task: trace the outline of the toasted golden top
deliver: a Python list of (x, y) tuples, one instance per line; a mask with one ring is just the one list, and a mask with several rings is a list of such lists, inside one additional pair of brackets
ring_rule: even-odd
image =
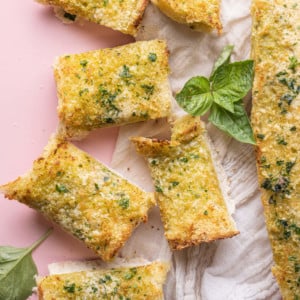
[(188, 116), (178, 120), (174, 125), (172, 137), (172, 141), (163, 141), (138, 137), (132, 139), (139, 153), (148, 158), (148, 163), (154, 183), (157, 197), (160, 208), (165, 230), (165, 234), (172, 249), (181, 249), (188, 246), (223, 238), (230, 237), (238, 233), (231, 217), (228, 213), (226, 205), (221, 191), (209, 148), (206, 141), (205, 132), (203, 125), (198, 118)]
[(275, 265), (272, 270), (279, 284), (284, 299), (300, 299), (300, 166), (299, 162), (300, 144), (300, 58), (300, 5), (292, 0), (274, 0), (270, 1), (254, 0), (252, 6), (253, 23), (252, 44), (253, 57), (255, 61), (255, 77), (253, 89), (253, 99), (252, 122), (258, 146), (257, 153), (257, 163), (267, 226), (272, 247)]
[(190, 0), (186, 1), (176, 0), (151, 0), (159, 9), (169, 17), (174, 20), (180, 23), (186, 24), (193, 29), (201, 31), (210, 31), (214, 29), (221, 33), (222, 29), (222, 25), (220, 19), (220, 0)]
[(64, 229), (82, 241), (93, 250), (104, 260), (108, 260), (112, 258), (130, 236), (134, 228), (142, 221), (147, 221), (147, 210), (154, 205), (154, 196), (150, 193), (146, 193), (111, 171), (105, 166), (90, 156), (69, 143), (52, 140), (48, 146), (43, 156), (36, 160), (31, 171), (13, 182), (0, 187), (5, 196), (11, 199), (15, 199), (41, 212), (51, 220), (57, 223)]
[(39, 296), (41, 300), (47, 300), (84, 299), (88, 300), (113, 299), (152, 300), (163, 300), (163, 291), (162, 287), (165, 281), (169, 266), (165, 263), (155, 262), (145, 266), (126, 268), (120, 268), (105, 270), (86, 271), (64, 274), (51, 275), (44, 278), (38, 285)]
[(93, 0), (85, 1), (87, 0), (35, 0), (38, 2), (60, 7), (69, 13), (88, 20), (120, 31), (126, 34), (136, 35), (138, 26), (141, 20), (145, 9), (148, 3), (148, 0), (99, 0), (101, 1)]
[(58, 110), (59, 118), (62, 124), (62, 134), (68, 137), (78, 137), (83, 133), (99, 127), (120, 125), (168, 116), (170, 111), (171, 93), (168, 81), (168, 54), (165, 42), (160, 40), (138, 42), (123, 46), (110, 49), (105, 49), (78, 54), (59, 57), (54, 67), (55, 77), (57, 84), (59, 103)]

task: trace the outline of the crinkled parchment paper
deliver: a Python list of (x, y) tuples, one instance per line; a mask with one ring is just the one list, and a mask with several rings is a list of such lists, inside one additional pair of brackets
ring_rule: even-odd
[[(235, 141), (211, 126), (208, 126), (208, 132), (219, 155), (220, 161), (228, 177), (230, 184), (230, 197), (234, 202), (236, 209), (233, 215), (241, 234), (234, 238), (202, 245), (181, 251), (171, 253), (164, 237), (158, 209), (153, 209), (150, 214), (148, 223), (140, 226), (121, 251), (122, 257), (141, 257), (151, 261), (156, 259), (171, 260), (172, 266), (165, 289), (166, 300), (181, 299), (192, 300), (196, 299), (215, 300), (232, 299), (239, 300), (280, 299), (278, 288), (270, 270), (272, 263), (272, 256), (264, 221), (263, 213), (257, 181), (254, 150), (252, 146), (239, 143)], [(170, 80), (173, 93), (179, 90), (190, 77), (197, 75), (209, 75), (215, 60), (224, 46), (230, 44), (235, 46), (233, 60), (242, 60), (250, 57), (250, 35), (251, 31), (250, 0), (224, 0), (222, 4), (221, 13), (224, 30), (222, 36), (212, 33), (208, 34), (195, 32), (184, 26), (171, 21), (152, 5), (148, 6), (137, 40), (147, 40), (157, 38), (166, 39), (170, 52), (170, 61), (171, 71)], [(131, 136), (169, 137), (169, 125), (163, 120), (121, 127), (112, 163), (113, 168), (136, 184), (149, 191), (153, 189), (148, 169), (142, 157), (138, 156), (128, 140)], [(247, 108), (250, 109), (251, 103), (250, 98), (247, 102)], [(174, 111), (178, 112), (179, 109), (174, 102)]]

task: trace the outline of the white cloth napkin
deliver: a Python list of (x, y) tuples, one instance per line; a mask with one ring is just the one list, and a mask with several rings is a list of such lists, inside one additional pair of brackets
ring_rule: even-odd
[[(134, 233), (121, 252), (123, 257), (142, 257), (150, 261), (159, 259), (172, 261), (172, 266), (165, 289), (165, 296), (167, 300), (193, 300), (197, 299), (210, 300), (223, 300), (230, 299), (239, 300), (280, 299), (278, 287), (271, 272), (272, 260), (272, 254), (265, 226), (263, 213), (257, 181), (254, 150), (252, 146), (239, 143), (230, 138), (208, 124), (208, 132), (219, 154), (220, 161), (229, 179), (230, 197), (234, 202), (236, 210), (233, 216), (241, 233), (233, 238), (199, 246), (171, 253), (164, 237), (158, 209), (152, 210), (149, 216), (149, 222), (140, 226)], [(173, 92), (180, 90), (189, 78), (196, 75), (210, 75), (213, 63), (224, 46), (230, 44), (234, 45), (233, 60), (242, 60), (250, 57), (250, 37), (251, 31), (250, 0), (223, 0), (221, 10), (222, 21), (224, 28), (222, 36), (212, 33), (208, 34), (195, 32), (183, 25), (177, 24), (165, 16), (153, 5), (148, 6), (137, 40), (146, 40), (158, 38), (167, 40), (170, 53), (170, 61), (171, 71), (170, 80)], [(127, 178), (148, 191), (153, 189), (148, 169), (142, 157), (138, 156), (128, 140), (130, 136), (151, 136), (168, 137), (169, 127), (165, 120), (143, 123), (121, 127), (112, 163), (112, 166)], [(252, 107), (249, 98), (246, 102), (248, 110)], [(173, 111), (179, 112), (178, 106), (174, 103)]]

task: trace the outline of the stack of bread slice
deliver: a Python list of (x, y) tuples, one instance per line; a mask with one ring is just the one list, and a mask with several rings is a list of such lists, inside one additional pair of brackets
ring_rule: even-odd
[[(140, 138), (133, 139), (139, 152), (147, 157), (156, 189), (155, 193), (146, 192), (72, 144), (69, 140), (82, 138), (91, 131), (101, 127), (117, 126), (154, 119), (171, 117), (171, 91), (168, 79), (169, 68), (167, 44), (162, 40), (151, 40), (118, 47), (62, 56), (55, 61), (54, 69), (59, 101), (58, 108), (59, 124), (57, 132), (53, 135), (41, 156), (36, 160), (28, 173), (0, 187), (1, 192), (9, 199), (15, 199), (41, 212), (44, 216), (81, 241), (104, 261), (112, 260), (124, 245), (136, 227), (142, 222), (146, 222), (148, 210), (158, 201), (165, 229), (165, 234), (171, 248), (175, 250), (236, 235), (238, 232), (228, 210), (204, 127), (199, 119), (184, 117), (175, 121), (171, 142)], [(108, 298), (113, 299), (163, 299), (162, 286), (169, 268), (167, 263), (153, 262), (142, 266), (113, 268), (108, 270), (94, 270), (58, 275), (51, 275), (39, 281), (38, 287), (40, 299), (101, 299)], [(148, 1), (60, 1), (42, 0), (38, 2), (62, 7), (68, 14), (79, 16), (133, 35)], [(204, 26), (220, 29), (218, 23)], [(116, 10), (123, 15), (115, 14)]]

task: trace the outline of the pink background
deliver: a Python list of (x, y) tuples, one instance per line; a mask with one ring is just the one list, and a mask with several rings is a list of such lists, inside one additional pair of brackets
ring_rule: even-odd
[[(55, 130), (58, 122), (56, 112), (57, 100), (55, 83), (53, 77), (52, 64), (56, 56), (68, 53), (75, 53), (119, 45), (132, 41), (130, 37), (98, 25), (88, 23), (67, 25), (63, 24), (55, 17), (51, 8), (36, 3), (32, 0), (12, 0), (2, 3), (0, 23), (1, 49), (0, 63), (1, 69), (0, 126), (1, 141), (0, 154), (0, 184), (6, 183), (25, 173), (31, 166), (33, 161), (40, 155), (50, 136)], [(52, 225), (48, 222), (38, 213), (15, 201), (8, 201), (0, 194), (0, 245), (9, 245), (19, 247), (29, 246), (43, 234)], [(51, 235), (39, 248), (34, 251), (33, 256), (41, 275), (47, 274), (47, 267), (49, 263), (72, 259), (81, 259), (93, 257), (93, 253), (85, 248), (81, 243), (56, 227)], [(117, 134), (117, 129), (106, 129), (96, 131), (83, 141), (76, 144), (81, 148), (103, 162), (109, 164)], [(37, 299), (33, 296), (29, 299)]]

